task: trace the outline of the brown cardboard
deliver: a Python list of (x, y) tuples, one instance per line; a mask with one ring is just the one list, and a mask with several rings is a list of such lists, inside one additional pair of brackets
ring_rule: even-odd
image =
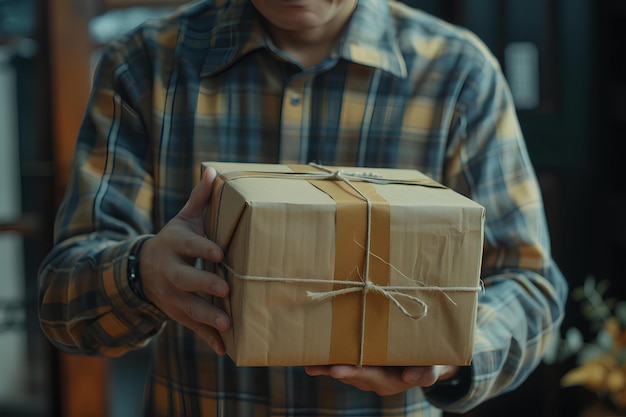
[[(339, 364), (403, 366), (414, 365), (467, 365), (471, 362), (483, 241), (484, 208), (452, 190), (438, 185), (417, 170), (367, 169), (385, 179), (426, 181), (436, 187), (404, 183), (374, 184), (355, 178), (333, 178), (323, 170), (337, 171), (337, 167), (324, 167), (206, 162), (202, 167), (213, 166), (218, 172), (205, 222), (207, 236), (225, 249), (224, 265), (213, 266), (230, 283), (231, 293), (222, 306), (232, 318), (232, 330), (222, 334), (228, 353), (238, 366), (283, 366)], [(365, 169), (341, 167), (344, 173), (361, 173)], [(369, 273), (365, 276), (368, 241), (369, 246)], [(373, 285), (365, 292), (364, 280)], [(315, 173), (301, 176), (295, 171)], [(331, 293), (338, 289), (347, 293)]]

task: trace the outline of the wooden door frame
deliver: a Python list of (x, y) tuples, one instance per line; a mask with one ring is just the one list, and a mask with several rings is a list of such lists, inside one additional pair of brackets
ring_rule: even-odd
[[(91, 73), (90, 58), (93, 47), (88, 30), (90, 0), (56, 0), (48, 3), (49, 19), (49, 31), (51, 98), (51, 117), (55, 175), (55, 197), (57, 207), (69, 178), (77, 134), (82, 120), (91, 87)], [(73, 356), (58, 352), (59, 398), (57, 402), (60, 407), (59, 414), (63, 417), (108, 417), (108, 383), (106, 359), (83, 356)]]

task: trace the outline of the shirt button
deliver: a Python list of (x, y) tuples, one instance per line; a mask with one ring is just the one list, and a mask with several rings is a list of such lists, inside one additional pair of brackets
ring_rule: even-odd
[(290, 102), (292, 106), (296, 106), (300, 104), (300, 96), (301, 95), (293, 93), (290, 98)]

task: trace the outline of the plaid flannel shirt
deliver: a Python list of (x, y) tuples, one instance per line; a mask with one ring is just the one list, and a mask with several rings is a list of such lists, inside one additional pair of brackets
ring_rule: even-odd
[[(55, 245), (40, 270), (40, 317), (43, 330), (58, 348), (71, 353), (114, 356), (145, 346), (155, 337), (155, 364), (148, 388), (147, 416), (441, 416), (440, 408), (457, 411), (468, 410), (488, 398), (518, 386), (535, 367), (562, 320), (567, 285), (551, 257), (541, 197), (506, 82), (495, 59), (474, 35), (400, 3), (379, 0), (361, 0), (336, 48), (325, 61), (305, 71), (273, 44), (248, 0), (191, 3), (163, 21), (147, 23), (112, 43), (104, 52), (95, 77), (93, 90), (77, 142), (73, 173), (57, 217)], [(433, 401), (419, 387), (396, 396), (380, 397), (323, 377), (309, 378), (301, 368), (235, 368), (228, 358), (217, 356), (191, 332), (167, 318), (158, 309), (135, 296), (127, 280), (127, 257), (132, 246), (147, 234), (155, 233), (183, 207), (192, 187), (198, 182), (201, 162), (210, 160), (273, 163), (305, 163), (315, 160), (327, 165), (415, 168), (486, 206), (485, 241), (482, 277), (487, 289), (480, 297), (470, 392), (462, 399)]]

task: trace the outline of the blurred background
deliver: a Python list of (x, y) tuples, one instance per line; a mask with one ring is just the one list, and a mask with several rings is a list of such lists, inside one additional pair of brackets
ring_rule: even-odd
[[(167, 14), (184, 0), (0, 0), (0, 417), (120, 417), (141, 415), (144, 376), (149, 362), (148, 352), (138, 351), (116, 360), (67, 356), (53, 350), (42, 335), (37, 322), (37, 267), (51, 246), (53, 217), (68, 177), (74, 142), (90, 88), (90, 79), (101, 45), (146, 19)], [(502, 65), (513, 92), (532, 159), (538, 172), (545, 199), (554, 256), (573, 288), (581, 286), (589, 276), (608, 281), (607, 296), (626, 300), (626, 277), (623, 258), (626, 254), (626, 179), (622, 166), (626, 143), (626, 0), (405, 0), (410, 4), (474, 31), (487, 43)], [(543, 363), (523, 386), (478, 408), (467, 416), (509, 416), (568, 417), (588, 415), (583, 410), (597, 402), (597, 395), (579, 387), (561, 388), (560, 377), (576, 365), (574, 356)], [(564, 331), (575, 326), (586, 340), (594, 336), (581, 312), (580, 303), (570, 299)]]

